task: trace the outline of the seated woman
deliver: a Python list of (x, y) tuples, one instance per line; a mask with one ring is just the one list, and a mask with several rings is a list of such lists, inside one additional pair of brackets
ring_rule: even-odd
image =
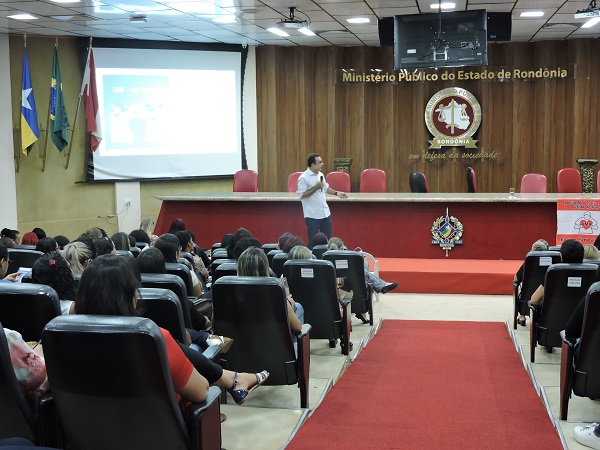
[(584, 245), (584, 260), (595, 260), (600, 259), (600, 250), (599, 250), (593, 245)]
[(69, 264), (74, 274), (82, 274), (84, 270), (92, 259), (93, 260), (97, 255), (94, 245), (80, 240), (77, 240), (66, 245), (64, 249), (61, 253), (63, 257)]
[(119, 232), (112, 235), (111, 239), (113, 242), (116, 250), (124, 250), (128, 251), (130, 250), (130, 246), (129, 235), (123, 232)]
[[(239, 256), (237, 263), (237, 272), (238, 276), (250, 276), (269, 277), (269, 266), (267, 257), (262, 249), (254, 247), (249, 247)], [(296, 314), (294, 310), (293, 300), (288, 297), (287, 308), (289, 324), (292, 331), (296, 333), (300, 332), (302, 328), (302, 322)], [(299, 305), (297, 302), (295, 305)]]
[(36, 246), (36, 251), (40, 251), (44, 253), (49, 253), (55, 251), (60, 251), (60, 248), (58, 244), (54, 238), (50, 238), (46, 237), (47, 238), (41, 238)]
[(0, 233), (0, 237), (6, 237), (12, 240), (15, 246), (16, 245), (21, 245), (21, 235), (19, 231), (17, 230), (13, 230), (6, 228), (4, 228)]
[[(109, 254), (101, 256), (91, 262), (81, 278), (75, 301), (75, 313), (82, 314), (136, 316), (141, 305), (137, 298), (137, 290), (140, 278), (136, 266), (127, 258)], [(228, 371), (213, 363), (200, 353), (174, 340), (168, 331), (161, 329), (166, 344), (168, 358), (173, 380), (181, 380), (175, 386), (175, 391), (185, 399), (194, 402), (202, 401), (207, 397), (209, 383), (227, 388), (236, 403), (241, 404), (245, 402), (249, 394), (264, 382), (270, 376), (266, 370), (255, 374)]]
[[(531, 251), (548, 251), (548, 242), (543, 239), (540, 239), (533, 243)], [(524, 262), (518, 270), (515, 275), (513, 281), (520, 284), (523, 282), (524, 270)], [(526, 316), (519, 314), (518, 317), (518, 324), (524, 326), (526, 325)], [(520, 291), (520, 285), (519, 288)]]
[(35, 246), (38, 244), (39, 240), (38, 236), (35, 233), (31, 232), (26, 232), (22, 237), (22, 245), (26, 245)]
[(60, 300), (62, 314), (68, 314), (73, 312), (73, 301), (75, 297), (76, 286), (72, 271), (67, 261), (59, 253), (55, 251), (44, 255), (37, 259), (32, 268), (32, 282), (39, 284), (43, 284), (52, 287), (56, 292)]
[(16, 282), (17, 277), (20, 275), (20, 272), (17, 272), (7, 275), (9, 264), (9, 253), (7, 247), (0, 243), (0, 282)]
[[(234, 341), (230, 338), (221, 336), (213, 335), (201, 329), (197, 330), (193, 329), (186, 329), (186, 336), (188, 339), (187, 345), (196, 344), (203, 350), (212, 345), (219, 345), (222, 353), (226, 353)], [(163, 255), (159, 249), (155, 248), (149, 248), (139, 254), (136, 260), (136, 265), (141, 273), (166, 273), (165, 260)], [(193, 315), (192, 309), (196, 310), (192, 302), (188, 302), (187, 305), (190, 309), (190, 315)], [(186, 305), (181, 306), (186, 307)]]
[(153, 234), (155, 224), (153, 220), (148, 218), (146, 218), (141, 221), (140, 226), (140, 230), (145, 232), (148, 237), (148, 241), (142, 241), (136, 238), (137, 242), (145, 242), (153, 246), (158, 238), (157, 234)]
[(107, 237), (103, 237), (96, 240), (95, 244), (98, 256), (106, 254), (116, 254), (116, 249), (114, 243), (111, 238)]
[(194, 242), (191, 235), (190, 231), (179, 231), (174, 235), (179, 239), (179, 243), (182, 251), (190, 253), (192, 255), (194, 263), (194, 270), (204, 281), (204, 282), (208, 281), (209, 273), (204, 263), (200, 257), (195, 254), (195, 249)]
[[(175, 235), (167, 233), (159, 237), (155, 244), (155, 248), (159, 249), (162, 253), (166, 262), (173, 263), (177, 263), (177, 259), (179, 258), (179, 252), (181, 248), (179, 239)], [(199, 298), (204, 293), (203, 286), (195, 272), (196, 271), (191, 271), (192, 279), (192, 288), (193, 286), (192, 295)]]

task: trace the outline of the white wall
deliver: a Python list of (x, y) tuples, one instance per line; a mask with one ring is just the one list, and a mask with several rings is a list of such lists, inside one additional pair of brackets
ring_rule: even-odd
[[(140, 182), (115, 182), (115, 201), (116, 209), (115, 213), (118, 217), (119, 231), (129, 234), (133, 230), (138, 229), (141, 221), (141, 209), (140, 186)], [(125, 206), (128, 201), (131, 206)]]
[[(0, 229), (5, 227), (13, 229), (18, 229), (17, 205), (13, 142), (11, 89), (10, 72), (9, 36), (6, 34), (0, 34), (0, 74), (0, 117), (3, 117), (0, 121), (0, 191), (2, 194), (2, 208), (0, 208)], [(0, 20), (0, 25), (7, 21), (6, 19)]]
[(249, 169), (258, 171), (257, 138), (257, 108), (256, 85), (256, 47), (250, 46), (248, 52), (244, 82), (243, 93), (243, 127), (246, 155)]

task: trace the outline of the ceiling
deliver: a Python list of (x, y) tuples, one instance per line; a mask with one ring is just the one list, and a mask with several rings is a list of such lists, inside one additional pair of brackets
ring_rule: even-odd
[[(54, 36), (89, 36), (101, 38), (121, 38), (151, 40), (252, 45), (311, 46), (379, 46), (377, 19), (388, 16), (435, 12), (430, 6), (435, 0), (290, 0), (286, 1), (270, 0), (101, 0), (82, 0), (78, 2), (59, 3), (50, 1), (0, 0), (0, 33)], [(574, 19), (574, 13), (589, 6), (589, 0), (454, 0), (455, 10), (485, 9), (489, 12), (510, 12), (512, 16), (512, 41), (525, 42), (600, 37), (600, 23), (588, 29), (579, 28), (587, 19)], [(276, 22), (289, 16), (289, 6), (297, 6), (296, 18), (310, 20), (310, 28), (317, 35), (306, 36), (293, 29), (288, 29), (289, 37), (280, 37), (268, 31)], [(28, 13), (38, 18), (24, 21), (7, 18), (15, 13)], [(544, 11), (544, 16), (539, 18), (521, 18), (521, 11)], [(356, 16), (367, 17), (371, 20), (365, 24), (349, 24), (346, 19)], [(129, 20), (132, 15), (145, 15), (146, 21), (134, 23)], [(235, 19), (235, 23), (216, 23), (214, 19)]]

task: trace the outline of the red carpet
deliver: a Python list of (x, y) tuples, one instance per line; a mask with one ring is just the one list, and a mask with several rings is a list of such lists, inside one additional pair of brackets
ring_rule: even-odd
[(472, 294), (512, 294), (512, 282), (514, 275), (522, 263), (522, 260), (493, 260), (445, 259), (377, 258), (379, 262), (380, 277), (387, 281), (399, 281), (399, 286), (392, 292), (417, 293)]
[(386, 320), (378, 333), (349, 368), (286, 449), (446, 449), (527, 449), (562, 450), (558, 436), (526, 372), (502, 323), (407, 321)]

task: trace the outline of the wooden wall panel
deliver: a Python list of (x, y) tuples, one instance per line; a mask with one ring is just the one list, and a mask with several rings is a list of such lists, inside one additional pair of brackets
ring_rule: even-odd
[[(506, 82), (468, 81), (408, 82), (369, 84), (340, 82), (339, 70), (352, 68), (361, 73), (378, 68), (391, 73), (392, 48), (290, 47), (257, 47), (258, 145), (258, 161), (261, 191), (285, 191), (289, 173), (306, 169), (306, 155), (314, 151), (324, 156), (325, 172), (333, 171), (333, 158), (348, 157), (353, 159), (351, 170), (352, 190), (358, 192), (360, 174), (364, 168), (373, 167), (384, 169), (388, 177), (388, 192), (409, 192), (408, 176), (411, 171), (425, 172), (432, 192), (466, 192), (466, 166), (476, 169), (478, 186), (481, 192), (506, 192), (513, 186), (518, 192), (521, 176), (531, 171), (547, 175), (550, 192), (556, 189), (556, 172), (563, 167), (577, 167), (576, 158), (597, 157), (600, 135), (597, 125), (600, 115), (598, 100), (600, 80), (600, 44), (598, 40), (576, 39), (567, 41), (547, 41), (532, 43), (490, 44), (488, 69), (521, 69), (560, 68), (569, 70), (568, 79), (531, 79)], [(498, 155), (497, 159), (467, 159), (424, 161), (420, 156), (428, 150), (430, 136), (424, 121), (425, 106), (432, 95), (442, 89), (455, 86), (467, 89), (478, 99), (482, 108), (482, 123), (474, 138), (478, 140), (478, 148)], [(448, 155), (454, 149), (445, 147), (441, 153)], [(468, 150), (456, 148), (460, 155)]]

